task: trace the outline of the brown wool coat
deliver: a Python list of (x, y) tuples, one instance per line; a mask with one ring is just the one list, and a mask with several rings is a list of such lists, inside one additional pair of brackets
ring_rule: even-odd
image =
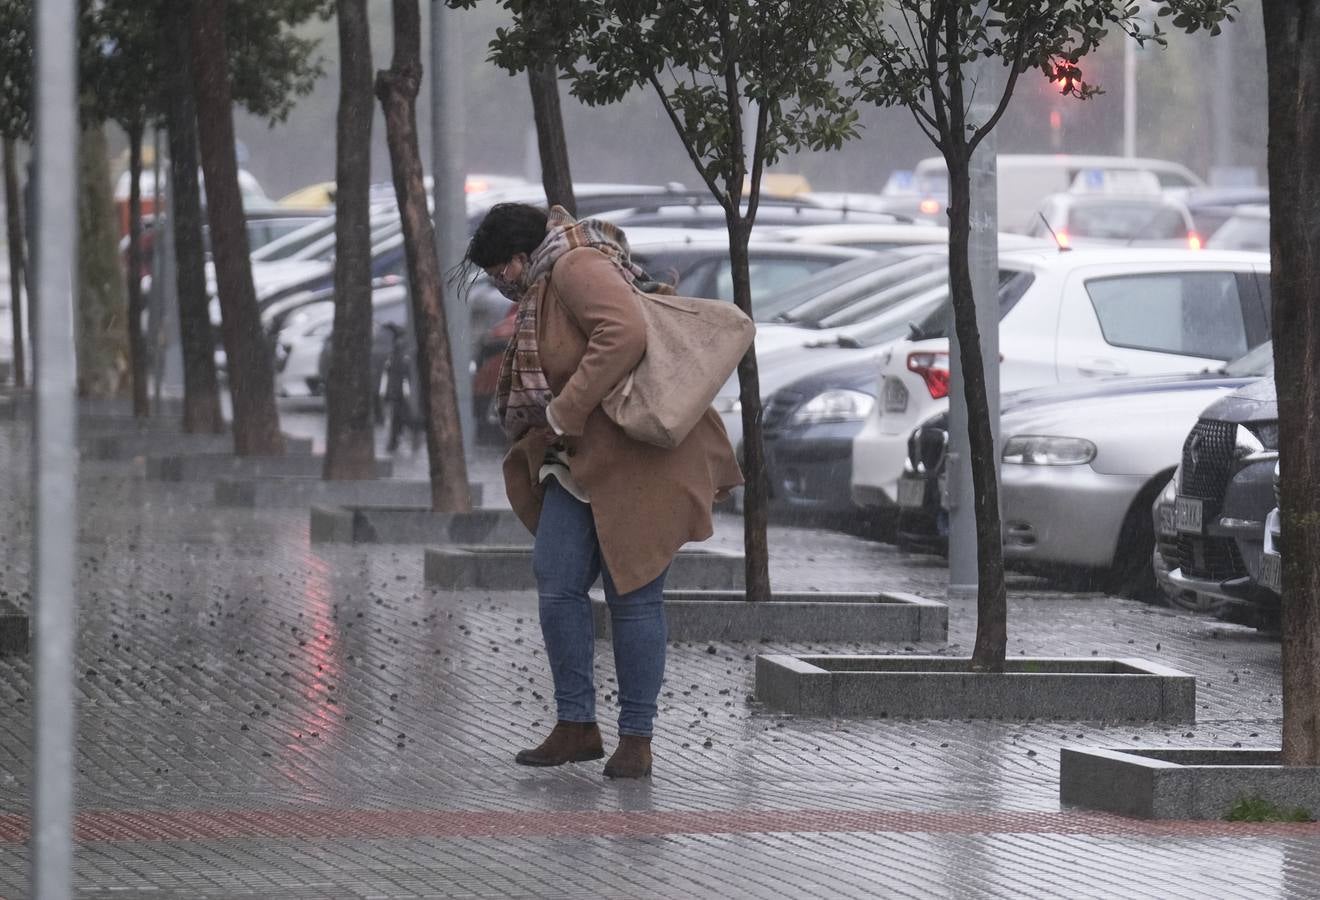
[[(634, 591), (657, 578), (685, 542), (705, 540), (713, 533), (711, 509), (717, 494), (743, 483), (732, 447), (717, 414), (711, 409), (677, 448), (665, 449), (630, 439), (600, 408), (601, 399), (635, 367), (645, 351), (645, 326), (634, 293), (612, 261), (594, 248), (569, 250), (556, 263), (536, 316), (540, 362), (554, 395), (550, 410), (571, 441), (570, 473), (588, 491), (604, 562), (620, 594)], [(535, 436), (514, 443), (503, 463), (507, 497), (520, 520), (535, 534), (544, 488), (536, 479), (544, 456)]]

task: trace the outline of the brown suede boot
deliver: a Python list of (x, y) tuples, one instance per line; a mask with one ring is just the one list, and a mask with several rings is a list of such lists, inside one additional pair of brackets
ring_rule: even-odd
[(634, 778), (650, 777), (652, 769), (651, 737), (620, 735), (618, 747), (604, 767), (604, 776), (611, 778)]
[(520, 751), (514, 759), (520, 765), (543, 767), (557, 766), (570, 762), (577, 762), (601, 759), (604, 755), (601, 735), (596, 722), (584, 723), (559, 721), (550, 734), (537, 748)]

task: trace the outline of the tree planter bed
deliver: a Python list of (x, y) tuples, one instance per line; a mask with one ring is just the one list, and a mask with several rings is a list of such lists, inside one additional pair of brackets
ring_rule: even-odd
[[(269, 476), (265, 477), (220, 477), (215, 482), (215, 501), (218, 506), (252, 508), (290, 508), (315, 504), (346, 505), (374, 503), (419, 506), (430, 502), (431, 488), (428, 480), (367, 479), (363, 480), (327, 481), (313, 476)], [(483, 489), (478, 483), (470, 486), (473, 505), (479, 505)]]
[(1281, 809), (1301, 808), (1320, 819), (1320, 767), (1287, 767), (1280, 765), (1281, 753), (1276, 749), (1200, 748), (1174, 749), (1103, 749), (1063, 748), (1060, 759), (1060, 804), (1150, 819), (1223, 819), (1238, 799), (1259, 798)]
[(1029, 718), (1089, 721), (1142, 721), (1187, 722), (1195, 720), (1195, 678), (1190, 675), (1140, 659), (1060, 658), (1010, 658), (1003, 674), (969, 672), (969, 658), (918, 656), (822, 655), (762, 655), (757, 658), (756, 697), (773, 708), (801, 715), (918, 718), (1024, 719)]
[[(146, 474), (149, 479), (167, 481), (195, 481), (212, 480), (219, 477), (321, 477), (325, 456), (306, 453), (278, 456), (236, 456), (231, 453), (149, 457), (146, 461)], [(386, 478), (393, 474), (393, 463), (387, 459), (374, 462), (375, 478)]]
[(0, 600), (0, 656), (17, 655), (26, 654), (29, 650), (29, 615), (6, 600)]
[[(120, 433), (91, 433), (80, 438), (80, 450), (84, 459), (102, 461), (123, 461), (138, 457), (165, 456), (232, 454), (234, 445), (231, 434), (195, 434), (149, 427)], [(297, 438), (285, 436), (286, 454), (311, 454), (313, 441), (309, 438)]]
[(312, 506), (310, 528), (312, 543), (433, 543), (511, 545), (532, 539), (526, 528), (511, 510), (475, 510), (470, 513), (436, 513), (427, 505), (348, 505), (339, 506)]
[[(883, 643), (942, 642), (947, 640), (948, 606), (907, 593), (834, 593), (812, 592), (774, 593), (770, 602), (749, 602), (742, 590), (665, 590), (665, 604), (670, 641), (863, 641)], [(609, 637), (610, 618), (604, 597), (592, 597), (597, 638)]]
[[(535, 590), (536, 584), (532, 566), (532, 549), (530, 545), (497, 547), (463, 546), (428, 548), (425, 555), (425, 581), (430, 586), (447, 590), (479, 589), (490, 590)], [(744, 582), (745, 565), (742, 553), (703, 549), (680, 551), (671, 566), (667, 583), (693, 590), (740, 590)]]

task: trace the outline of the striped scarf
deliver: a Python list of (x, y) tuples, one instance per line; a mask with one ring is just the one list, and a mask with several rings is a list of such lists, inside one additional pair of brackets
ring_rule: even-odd
[(549, 211), (546, 237), (530, 255), (527, 270), (521, 281), (529, 285), (519, 302), (515, 320), (515, 332), (506, 348), (500, 371), (496, 399), (499, 417), (507, 436), (515, 442), (532, 428), (548, 427), (545, 411), (553, 396), (541, 366), (537, 341), (537, 313), (554, 265), (567, 251), (580, 247), (593, 247), (609, 257), (629, 283), (646, 276), (643, 270), (631, 262), (629, 246), (622, 230), (604, 220), (588, 219), (577, 221), (563, 208), (556, 205)]

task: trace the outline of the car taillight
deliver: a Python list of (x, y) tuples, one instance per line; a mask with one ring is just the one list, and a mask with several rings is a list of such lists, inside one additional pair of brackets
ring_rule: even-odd
[(922, 213), (926, 215), (933, 215), (939, 212), (940, 208), (940, 202), (931, 198), (925, 198), (919, 204), (919, 208)]
[(949, 394), (949, 369), (948, 354), (944, 352), (920, 352), (909, 354), (907, 361), (908, 370), (918, 375), (923, 379), (932, 399), (941, 399)]
[(1070, 249), (1070, 239), (1068, 233), (1064, 230), (1060, 229), (1055, 235), (1058, 246), (1061, 249)]
[(1199, 234), (1194, 231), (1189, 231), (1187, 239), (1189, 249), (1194, 250), (1198, 250), (1202, 249), (1203, 243)]

